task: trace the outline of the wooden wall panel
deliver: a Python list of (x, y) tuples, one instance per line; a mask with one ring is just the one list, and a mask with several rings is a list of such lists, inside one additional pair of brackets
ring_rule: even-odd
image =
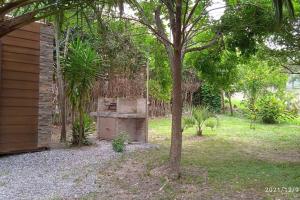
[[(35, 64), (29, 64), (13, 62), (7, 61), (3, 61), (2, 65), (2, 69), (5, 70), (13, 71), (24, 72), (35, 73), (39, 73), (39, 69), (37, 65)], [(21, 66), (23, 67), (20, 67)]]
[(15, 37), (10, 36), (6, 36), (1, 39), (3, 44), (6, 45), (10, 45), (15, 46), (22, 47), (26, 48), (39, 50), (39, 43), (34, 41), (23, 39)]
[(0, 118), (0, 125), (36, 125), (38, 124), (38, 120), (36, 116), (5, 116)]
[(38, 99), (28, 98), (29, 99), (23, 98), (13, 98), (7, 97), (5, 98), (0, 98), (0, 106), (5, 107), (37, 107), (38, 103)]
[(19, 54), (31, 55), (38, 56), (39, 54), (39, 50), (25, 48), (16, 46), (8, 45), (3, 45), (2, 48), (4, 52), (21, 53)]
[(12, 138), (12, 135), (16, 135), (17, 133), (20, 137), (22, 136), (22, 132), (27, 134), (23, 136), (26, 137), (28, 137), (35, 134), (36, 129), (37, 129), (36, 125), (1, 125), (0, 127), (0, 131), (1, 133), (5, 133), (8, 135), (2, 134), (2, 136), (0, 137)]
[(31, 24), (24, 26), (18, 29), (23, 30), (24, 30), (28, 32), (31, 32), (38, 33), (39, 35), (40, 31), (40, 26), (42, 26), (38, 23), (31, 23)]
[(2, 88), (5, 89), (15, 89), (32, 90), (38, 90), (39, 88), (39, 83), (37, 82), (32, 82), (20, 80), (3, 80), (2, 83)]
[(32, 150), (37, 148), (38, 124), (38, 113), (39, 91), (39, 78), (40, 44), (40, 24), (34, 23), (17, 30), (0, 39), (1, 44), (0, 48), (2, 53), (0, 53), (0, 135), (0, 154), (18, 151)]
[(6, 89), (2, 88), (1, 97), (2, 98), (18, 98), (29, 99), (27, 98), (34, 99), (38, 99), (39, 95), (38, 94), (38, 90), (30, 90), (14, 89)]
[[(3, 69), (2, 72), (2, 79), (5, 80), (21, 80), (34, 82), (38, 82), (39, 80), (39, 75), (35, 73), (31, 73), (15, 71), (11, 71)], [(19, 65), (19, 67), (22, 67), (22, 65)]]
[(30, 40), (39, 42), (39, 32), (35, 32), (19, 29), (13, 32), (8, 34), (10, 36), (18, 38)]
[[(23, 152), (32, 150), (36, 148), (36, 145), (37, 141), (32, 141), (30, 142), (6, 142), (0, 143), (0, 154), (4, 154), (16, 152)], [(21, 138), (20, 141), (22, 140)]]
[(4, 106), (6, 107), (2, 107), (0, 115), (1, 119), (2, 118), (9, 116), (38, 116), (38, 112), (37, 114), (38, 108), (36, 107), (12, 107)]
[(10, 52), (3, 51), (2, 57), (3, 55), (3, 61), (8, 61), (22, 63), (29, 64), (33, 64), (38, 65), (39, 63), (39, 57), (37, 56), (20, 53)]

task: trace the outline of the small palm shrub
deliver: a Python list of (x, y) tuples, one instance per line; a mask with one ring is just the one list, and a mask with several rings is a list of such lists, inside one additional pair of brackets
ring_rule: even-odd
[(119, 134), (114, 140), (113, 138), (112, 144), (113, 150), (116, 152), (123, 152), (125, 149), (125, 145), (126, 147), (125, 143), (128, 139), (128, 135), (126, 133), (123, 133)]
[(77, 114), (79, 122), (74, 122), (73, 124), (76, 131), (73, 136), (79, 135), (78, 138), (73, 138), (74, 144), (77, 144), (77, 140), (79, 140), (77, 145), (81, 146), (84, 141), (84, 114), (87, 110), (86, 105), (90, 102), (92, 89), (100, 73), (100, 63), (99, 56), (89, 43), (77, 39), (76, 41), (72, 42), (69, 48), (69, 52), (64, 64), (63, 70), (66, 86), (66, 93), (69, 101), (71, 105), (72, 113)]
[(191, 107), (188, 116), (184, 117), (183, 120), (183, 128), (188, 128), (196, 126), (196, 131), (197, 129), (196, 135), (201, 136), (203, 135), (203, 130), (205, 126), (205, 122), (209, 119), (214, 118), (216, 118), (214, 114), (210, 111), (208, 107), (201, 106)]

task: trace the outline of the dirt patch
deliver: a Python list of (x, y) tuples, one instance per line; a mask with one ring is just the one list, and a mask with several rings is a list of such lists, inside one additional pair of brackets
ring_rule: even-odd
[(110, 199), (159, 199), (160, 196), (163, 195), (163, 191), (158, 191), (161, 186), (161, 180), (151, 177), (147, 171), (146, 164), (138, 162), (131, 158), (126, 160), (120, 160), (119, 162), (111, 163), (105, 171), (99, 173), (98, 178), (99, 182), (111, 183), (109, 187), (105, 184), (106, 189), (106, 194), (100, 193), (97, 196), (98, 200), (106, 197), (110, 197)]
[(99, 190), (97, 193), (93, 193), (93, 196), (86, 199), (142, 199), (140, 200), (151, 199), (197, 199), (261, 199), (260, 195), (250, 191), (238, 192), (224, 186), (224, 190), (216, 191), (209, 183), (208, 172), (204, 169), (190, 166), (182, 168), (182, 174), (180, 179), (175, 180), (169, 177), (169, 170), (166, 162), (162, 163), (153, 157), (154, 152), (141, 150), (140, 153), (134, 154), (108, 164), (105, 170), (99, 172), (97, 180), (99, 184)]
[(190, 141), (203, 141), (209, 139), (208, 137), (202, 136), (192, 135), (194, 136), (191, 136), (187, 137), (187, 140)]
[[(60, 141), (61, 126), (56, 125), (52, 125), (51, 141), (53, 143), (59, 143)], [(72, 128), (71, 125), (68, 125), (66, 129), (67, 131), (67, 140), (70, 141), (71, 141), (72, 136), (71, 132)]]

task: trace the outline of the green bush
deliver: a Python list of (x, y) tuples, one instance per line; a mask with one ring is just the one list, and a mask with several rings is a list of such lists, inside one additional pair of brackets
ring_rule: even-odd
[(263, 123), (272, 124), (278, 123), (283, 120), (287, 120), (288, 119), (293, 118), (293, 114), (286, 109), (286, 107), (285, 102), (278, 97), (273, 94), (269, 94), (271, 95), (266, 95), (260, 99), (259, 100), (257, 104), (258, 116), (262, 121)]
[(196, 93), (194, 93), (193, 98), (193, 105), (197, 106), (201, 105), (202, 106), (208, 107), (210, 110), (210, 111), (218, 113), (221, 111), (221, 99), (220, 92), (210, 85), (206, 83), (203, 83)]
[(212, 129), (212, 130), (218, 126), (218, 122), (217, 118), (215, 119), (212, 118), (208, 119), (205, 123), (205, 127), (208, 127)]
[[(200, 106), (198, 106), (190, 108), (189, 114), (183, 118), (183, 130), (186, 128), (188, 128), (196, 126), (196, 133), (198, 136), (202, 136), (204, 127), (205, 127), (205, 123), (209, 120), (213, 118), (216, 118), (214, 114), (211, 111), (210, 112), (208, 107)], [(209, 124), (213, 126), (215, 125), (211, 124)]]
[(123, 133), (119, 134), (114, 140), (113, 138), (112, 144), (113, 150), (116, 152), (123, 152), (125, 149), (125, 142), (126, 142), (128, 137), (126, 133)]
[[(84, 135), (83, 140), (83, 144), (88, 145), (89, 143), (86, 136), (92, 132), (93, 130), (93, 121), (89, 115), (85, 114), (84, 115), (83, 119)], [(76, 119), (73, 124), (72, 129), (72, 144), (74, 145), (78, 145), (79, 143), (80, 124), (80, 123), (79, 119)]]

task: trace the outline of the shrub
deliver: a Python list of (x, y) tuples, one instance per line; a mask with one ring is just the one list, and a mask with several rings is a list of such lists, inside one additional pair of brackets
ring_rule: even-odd
[(186, 128), (196, 126), (197, 132), (196, 134), (199, 136), (202, 136), (203, 130), (205, 123), (207, 120), (215, 117), (213, 113), (211, 111), (210, 112), (208, 107), (199, 106), (195, 107), (192, 107), (190, 110), (189, 115), (183, 118), (183, 127)]
[(113, 138), (112, 144), (113, 150), (116, 152), (123, 152), (125, 149), (125, 142), (126, 142), (128, 137), (126, 133), (123, 133), (119, 134), (114, 140)]
[(212, 129), (213, 130), (216, 126), (217, 128), (218, 123), (217, 119), (213, 119), (212, 118), (208, 119), (205, 123), (205, 127), (208, 127)]
[(210, 111), (218, 113), (221, 111), (221, 99), (220, 92), (210, 85), (206, 83), (203, 83), (196, 93), (194, 93), (193, 98), (193, 105), (198, 106), (204, 106), (209, 108), (210, 110)]
[(249, 120), (250, 118), (250, 129), (255, 129), (255, 124), (258, 118), (258, 114), (257, 103), (253, 105), (250, 103), (248, 99), (247, 100), (243, 100), (240, 105), (241, 111), (242, 111), (242, 115), (248, 118)]
[[(83, 140), (83, 144), (88, 145), (89, 143), (86, 136), (92, 132), (93, 130), (93, 122), (90, 116), (86, 114), (85, 113), (83, 119), (84, 135)], [(78, 145), (79, 143), (79, 139), (80, 127), (80, 120), (78, 119), (76, 119), (73, 124), (72, 129), (72, 144), (74, 145)]]
[(272, 124), (278, 123), (282, 120), (286, 120), (292, 118), (293, 118), (293, 114), (287, 110), (285, 103), (285, 102), (273, 94), (271, 94), (265, 96), (259, 100), (257, 105), (258, 113), (257, 113), (259, 118), (260, 117), (263, 123)]

